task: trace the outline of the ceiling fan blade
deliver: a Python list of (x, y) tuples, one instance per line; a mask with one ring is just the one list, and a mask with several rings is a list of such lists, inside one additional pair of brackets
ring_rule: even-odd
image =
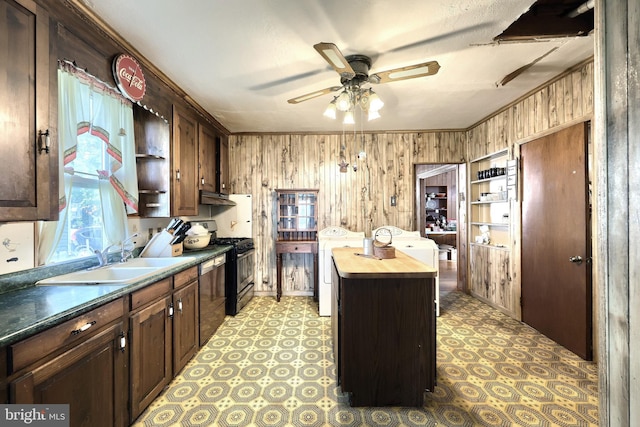
[(336, 45), (332, 43), (321, 42), (313, 46), (327, 62), (339, 73), (342, 78), (349, 80), (355, 77), (355, 73), (351, 66)]
[(369, 82), (374, 83), (384, 83), (433, 75), (437, 73), (440, 68), (440, 66), (437, 61), (430, 61), (428, 62), (412, 65), (375, 73), (369, 76)]
[(324, 95), (325, 94), (336, 91), (342, 88), (342, 86), (335, 86), (316, 91), (303, 95), (293, 98), (288, 100), (288, 103), (295, 104)]
[(532, 66), (553, 52), (559, 48), (555, 47), (531, 62), (519, 68), (505, 76), (496, 86), (503, 86), (510, 82)]

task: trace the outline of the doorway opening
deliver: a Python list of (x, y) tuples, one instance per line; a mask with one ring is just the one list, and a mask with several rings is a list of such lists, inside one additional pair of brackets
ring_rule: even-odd
[(416, 206), (416, 225), (422, 236), (434, 240), (439, 248), (440, 294), (462, 289), (464, 280), (460, 276), (460, 272), (466, 271), (466, 267), (459, 261), (467, 259), (460, 254), (460, 228), (465, 229), (464, 224), (461, 220), (465, 217), (459, 215), (460, 198), (464, 193), (459, 190), (464, 187), (464, 179), (460, 179), (460, 169), (464, 169), (464, 164), (415, 164)]

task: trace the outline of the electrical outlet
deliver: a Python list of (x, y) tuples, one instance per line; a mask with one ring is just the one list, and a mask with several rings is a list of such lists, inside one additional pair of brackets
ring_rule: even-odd
[(396, 206), (397, 200), (396, 196), (394, 195), (395, 196), (391, 196), (390, 202), (391, 206)]

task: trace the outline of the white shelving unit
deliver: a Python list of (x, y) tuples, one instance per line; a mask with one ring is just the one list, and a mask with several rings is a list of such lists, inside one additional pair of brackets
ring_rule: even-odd
[(503, 248), (508, 247), (510, 240), (510, 205), (507, 193), (507, 170), (508, 150), (505, 149), (487, 156), (481, 157), (470, 162), (470, 206), (470, 240), (471, 245), (480, 244), (487, 247), (486, 242), (476, 242), (476, 237), (482, 235), (480, 227), (486, 225), (489, 229), (490, 240), (488, 246)]

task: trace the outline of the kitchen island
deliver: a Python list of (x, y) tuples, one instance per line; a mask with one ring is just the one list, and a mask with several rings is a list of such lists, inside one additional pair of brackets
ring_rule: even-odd
[(348, 393), (351, 406), (423, 406), (425, 391), (434, 391), (436, 372), (435, 362), (436, 354), (435, 281), (436, 270), (397, 250), (395, 259), (376, 259), (355, 255), (361, 248), (333, 248), (332, 253), (333, 257), (332, 280), (332, 295), (333, 299), (331, 319), (335, 361), (337, 368), (337, 380), (343, 392)]

